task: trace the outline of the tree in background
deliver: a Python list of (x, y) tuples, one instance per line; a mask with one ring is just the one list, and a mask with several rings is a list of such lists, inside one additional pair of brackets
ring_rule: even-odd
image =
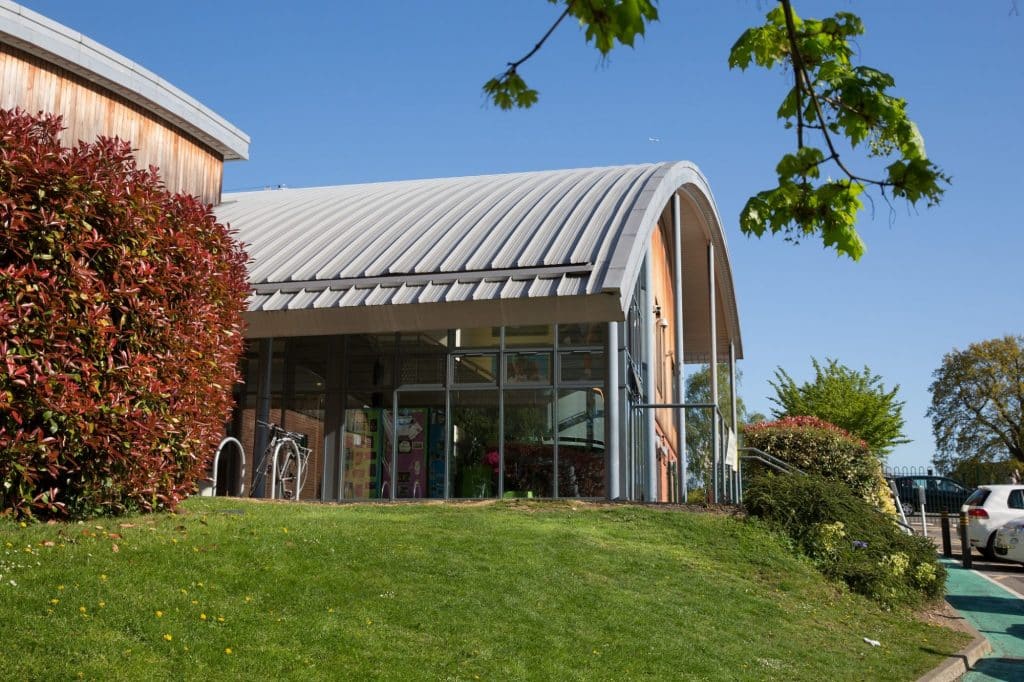
[(997, 462), (1011, 460), (1024, 463), (1024, 336), (1007, 336), (971, 344), (965, 351), (954, 350), (944, 356), (942, 364), (933, 374), (932, 403), (928, 411), (937, 446), (936, 465), (943, 470), (950, 470), (958, 461)]
[[(703, 482), (708, 470), (711, 447), (711, 409), (687, 409), (686, 414), (686, 424), (685, 433), (690, 475)], [(685, 385), (685, 402), (689, 404), (708, 404), (712, 403), (710, 373), (710, 366), (704, 366), (700, 369), (687, 375)], [(731, 427), (732, 417), (730, 392), (728, 371), (720, 367), (718, 373), (718, 402), (721, 413), (726, 425)], [(737, 397), (737, 414), (740, 425), (764, 420), (764, 416), (758, 413), (748, 414), (742, 397)], [(740, 381), (742, 375), (737, 369), (737, 385)]]
[(60, 143), (61, 119), (0, 110), (0, 482), (0, 513), (18, 516), (79, 517), (172, 507), (194, 490), (220, 439), (232, 405), (231, 395), (242, 345), (242, 316), (248, 294), (245, 253), (207, 206), (195, 198), (167, 192), (154, 169), (138, 169), (127, 142), (108, 138), (67, 148)]
[(863, 439), (876, 456), (885, 457), (898, 445), (910, 442), (903, 434), (905, 422), (901, 414), (905, 402), (897, 400), (899, 384), (887, 391), (880, 376), (872, 373), (868, 366), (859, 372), (840, 364), (835, 359), (828, 359), (824, 366), (812, 357), (815, 374), (814, 380), (798, 385), (782, 367), (776, 368), (775, 381), (769, 381), (777, 396), (769, 399), (780, 408), (772, 410), (775, 418), (791, 416), (815, 416), (837, 426), (858, 438)]
[[(790, 0), (782, 0), (766, 14), (766, 24), (744, 31), (729, 53), (729, 67), (744, 70), (753, 64), (766, 69), (780, 68), (792, 83), (776, 113), (786, 128), (795, 131), (795, 150), (783, 156), (776, 167), (778, 186), (758, 193), (747, 202), (740, 215), (741, 230), (748, 235), (781, 234), (791, 242), (818, 235), (826, 246), (857, 261), (866, 249), (855, 227), (865, 190), (873, 188), (888, 205), (894, 198), (929, 206), (939, 203), (949, 179), (926, 155), (923, 137), (907, 114), (906, 101), (889, 93), (895, 81), (888, 73), (854, 63), (854, 40), (865, 31), (858, 15), (843, 11), (824, 19), (801, 19), (793, 9)], [(569, 16), (578, 21), (586, 39), (605, 57), (617, 45), (633, 46), (648, 24), (658, 20), (657, 0), (548, 0), (562, 10), (538, 43), (523, 57), (508, 64), (504, 72), (484, 84), (484, 94), (501, 109), (530, 107), (538, 100), (538, 92), (527, 85), (519, 72), (522, 65), (535, 55), (559, 25)], [(869, 175), (854, 169), (848, 158), (860, 152), (862, 164), (877, 169)]]

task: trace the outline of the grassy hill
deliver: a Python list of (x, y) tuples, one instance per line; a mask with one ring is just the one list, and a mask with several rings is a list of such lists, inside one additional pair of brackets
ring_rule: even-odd
[(193, 498), (178, 513), (64, 525), (0, 525), (0, 677), (7, 679), (264, 679), (629, 680), (633, 679), (812, 680), (912, 680), (962, 645), (965, 636), (915, 621), (907, 612), (887, 612), (824, 581), (807, 562), (788, 553), (780, 540), (755, 524), (726, 516), (619, 505), (525, 502), (521, 503), (328, 506)]

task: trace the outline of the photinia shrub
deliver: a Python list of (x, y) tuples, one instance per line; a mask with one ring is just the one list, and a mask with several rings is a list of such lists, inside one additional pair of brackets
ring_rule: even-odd
[(785, 534), (799, 551), (807, 556), (826, 576), (844, 583), (853, 591), (890, 606), (900, 604), (913, 605), (940, 597), (944, 591), (946, 571), (938, 561), (934, 546), (928, 538), (903, 533), (893, 519), (859, 497), (846, 485), (814, 475), (762, 475), (745, 491), (744, 504), (751, 515), (762, 519), (772, 528)]
[(67, 148), (59, 142), (60, 118), (12, 110), (0, 114), (0, 511), (13, 516), (70, 518), (173, 507), (193, 490), (218, 442), (231, 408), (231, 391), (242, 346), (242, 316), (248, 291), (245, 253), (207, 206), (194, 197), (167, 192), (154, 168), (138, 169), (126, 142), (104, 138)]
[[(759, 449), (783, 460), (806, 473), (815, 474), (846, 485), (858, 496), (882, 510), (895, 514), (895, 509), (886, 486), (880, 460), (872, 455), (866, 442), (853, 436), (843, 429), (819, 418), (811, 416), (793, 416), (770, 422), (755, 423), (744, 427), (745, 445)], [(757, 467), (749, 467), (744, 475), (757, 476)]]

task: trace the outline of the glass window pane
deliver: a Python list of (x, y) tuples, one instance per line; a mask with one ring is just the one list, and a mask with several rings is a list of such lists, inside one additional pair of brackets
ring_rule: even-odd
[(552, 347), (554, 340), (553, 326), (549, 325), (530, 325), (526, 326), (510, 326), (505, 328), (505, 340), (506, 348), (525, 347)]
[(310, 450), (303, 469), (300, 499), (320, 499), (324, 457), (324, 436), (329, 336), (287, 339), (285, 389), (289, 394), (285, 401), (286, 407), (281, 418), (281, 425), (289, 431), (302, 434), (298, 444)]
[(593, 389), (559, 391), (558, 412), (559, 470), (558, 475), (560, 497), (605, 497), (605, 417), (603, 392)]
[(439, 352), (444, 352), (448, 346), (448, 330), (437, 330), (433, 331), (400, 332), (398, 342), (399, 346), (403, 352), (420, 352), (424, 353)]
[(598, 323), (558, 324), (558, 334), (560, 347), (596, 346), (605, 347), (606, 341), (607, 322)]
[(491, 385), (495, 384), (498, 372), (498, 356), (494, 354), (455, 354), (454, 359), (454, 383), (459, 384), (486, 384)]
[(506, 497), (552, 497), (554, 493), (553, 479), (554, 475), (554, 407), (552, 390), (539, 390), (505, 391), (504, 460), (504, 489)]
[[(444, 443), (446, 427), (444, 417), (444, 393), (399, 393), (400, 404), (417, 405), (417, 407), (399, 407), (397, 420), (392, 422), (392, 410), (384, 410), (382, 420), (384, 439), (384, 448), (382, 456), (382, 497), (391, 497), (391, 486), (394, 485), (394, 497), (398, 499), (420, 499), (428, 497), (443, 497), (444, 455)], [(397, 444), (395, 456), (395, 470), (392, 476), (392, 460), (393, 442)]]
[(456, 329), (454, 332), (454, 348), (476, 348), (483, 349), (498, 348), (500, 344), (500, 327), (485, 327), (483, 328), (470, 328)]
[(443, 385), (445, 380), (446, 355), (403, 355), (400, 360), (399, 385), (404, 386), (412, 384), (434, 384)]
[(380, 469), (383, 444), (381, 422), (382, 409), (378, 408), (352, 408), (345, 411), (343, 446), (342, 499), (375, 499), (380, 497), (381, 489)]
[(561, 377), (562, 382), (590, 382), (602, 385), (605, 379), (607, 366), (605, 353), (601, 351), (572, 351), (560, 353)]
[(452, 452), (449, 473), (450, 496), (457, 498), (489, 498), (497, 496), (499, 463), (498, 446), (499, 419), (498, 390), (451, 391)]
[(506, 379), (508, 384), (542, 384), (549, 385), (552, 381), (552, 369), (551, 365), (552, 353), (548, 352), (519, 352), (519, 353), (506, 353)]

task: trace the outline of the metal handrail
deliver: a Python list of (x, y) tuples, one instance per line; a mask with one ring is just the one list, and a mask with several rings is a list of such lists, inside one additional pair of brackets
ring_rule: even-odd
[(796, 473), (804, 476), (807, 473), (783, 460), (757, 448), (751, 447), (738, 448), (742, 452), (752, 452), (756, 455), (744, 455), (740, 458), (761, 462), (780, 473)]

